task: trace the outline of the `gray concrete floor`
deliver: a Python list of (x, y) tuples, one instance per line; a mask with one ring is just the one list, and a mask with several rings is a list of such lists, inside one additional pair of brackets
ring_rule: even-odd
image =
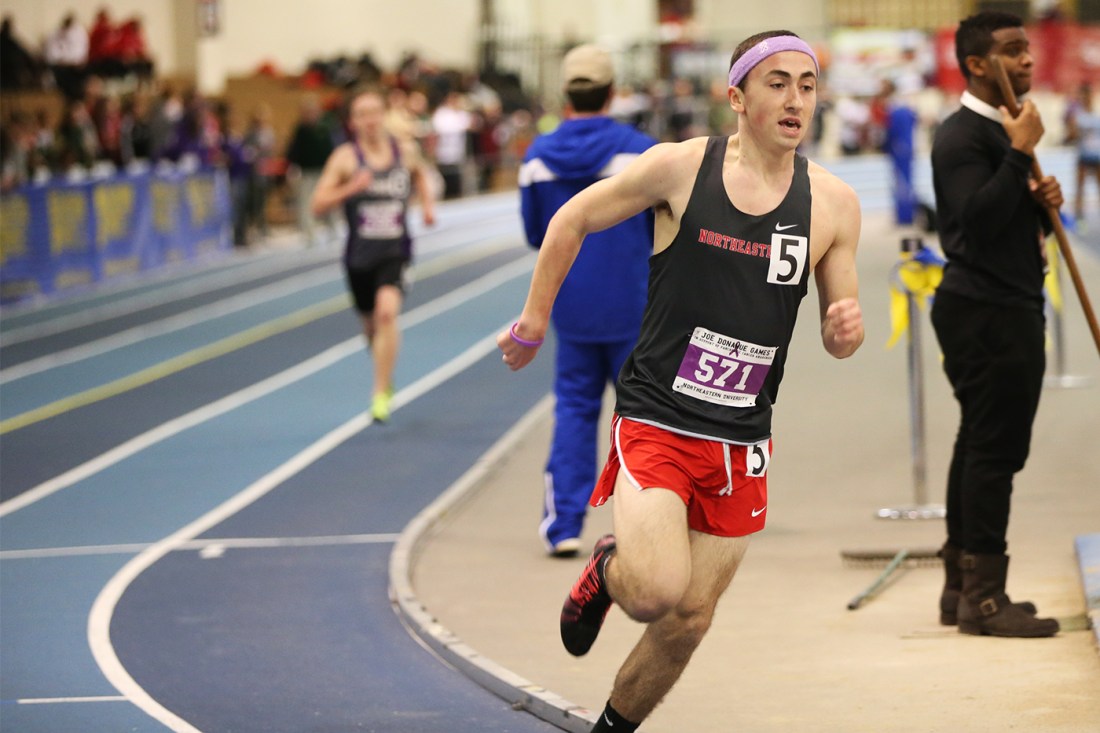
[[(905, 343), (886, 351), (888, 332), (888, 277), (904, 232), (880, 215), (865, 219), (859, 261), (867, 341), (851, 360), (834, 361), (821, 349), (813, 287), (801, 314), (774, 418), (775, 446), (769, 474), (769, 525), (756, 536), (704, 642), (679, 683), (640, 730), (655, 733), (751, 731), (969, 732), (1001, 730), (1070, 733), (1100, 732), (1100, 656), (1084, 619), (1085, 604), (1073, 543), (1075, 536), (1100, 530), (1100, 365), (1081, 311), (1066, 279), (1067, 372), (1092, 380), (1082, 389), (1047, 389), (1043, 395), (1028, 465), (1017, 478), (1010, 530), (1009, 593), (1062, 620), (1064, 631), (1052, 639), (1022, 640), (964, 636), (936, 624), (941, 570), (918, 567), (896, 573), (890, 585), (854, 612), (847, 602), (873, 582), (883, 567), (853, 567), (840, 559), (843, 550), (935, 549), (943, 540), (940, 520), (894, 521), (875, 518), (876, 509), (915, 503)], [(616, 670), (642, 629), (614, 607), (598, 642), (586, 657), (577, 660), (562, 650), (556, 625), (561, 603), (585, 560), (549, 560), (536, 535), (550, 422), (546, 413), (507, 456), (492, 466), (471, 497), (436, 526), (413, 565), (413, 584), (420, 601), (445, 627), (486, 658), (586, 709), (601, 710)], [(929, 501), (940, 502), (958, 411), (941, 370), (935, 338), (926, 317), (922, 320)], [(589, 513), (584, 553), (610, 527), (609, 507)], [(1090, 294), (1100, 298), (1100, 263), (1083, 252), (1077, 259)]]

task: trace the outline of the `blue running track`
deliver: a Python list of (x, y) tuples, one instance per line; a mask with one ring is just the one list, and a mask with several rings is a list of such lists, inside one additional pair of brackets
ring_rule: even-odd
[(444, 664), (410, 636), (390, 606), (387, 570), (393, 542), (407, 523), (462, 474), (549, 390), (551, 362), (513, 376), (499, 362), (493, 336), (521, 307), (534, 257), (522, 243), (513, 195), (446, 207), (436, 228), (420, 235), (417, 277), (403, 313), (404, 335), (392, 422), (373, 426), (366, 414), (371, 368), (347, 300), (336, 251), (298, 250), (247, 257), (57, 304), (3, 313), (0, 422), (0, 721), (4, 730), (25, 733), (145, 731), (267, 731), (542, 732), (556, 728), (508, 705)]

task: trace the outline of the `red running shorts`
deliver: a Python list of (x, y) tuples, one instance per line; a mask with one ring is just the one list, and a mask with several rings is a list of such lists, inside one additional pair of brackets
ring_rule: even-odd
[(683, 435), (615, 415), (611, 426), (611, 446), (606, 464), (595, 487), (590, 503), (594, 507), (602, 505), (613, 494), (617, 476), (621, 470), (637, 490), (660, 488), (674, 491), (686, 505), (689, 528), (708, 534), (726, 537), (739, 537), (759, 532), (765, 526), (767, 501), (767, 470), (770, 460), (772, 440), (750, 445), (738, 445)]

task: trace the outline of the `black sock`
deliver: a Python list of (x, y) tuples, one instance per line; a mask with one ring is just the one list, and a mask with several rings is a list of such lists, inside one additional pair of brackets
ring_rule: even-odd
[(634, 733), (641, 724), (628, 721), (612, 708), (609, 700), (594, 726), (589, 733)]

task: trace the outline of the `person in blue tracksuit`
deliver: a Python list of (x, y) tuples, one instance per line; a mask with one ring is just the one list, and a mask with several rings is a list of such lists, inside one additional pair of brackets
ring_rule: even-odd
[(913, 182), (914, 137), (919, 121), (916, 111), (906, 103), (895, 95), (896, 86), (888, 80), (883, 82), (883, 92), (888, 97), (884, 150), (888, 155), (893, 171), (893, 193), (895, 212), (895, 222), (899, 225), (908, 225), (913, 223), (917, 207), (917, 199)]
[[(545, 473), (545, 500), (539, 532), (551, 556), (572, 557), (579, 551), (585, 511), (595, 483), (597, 467), (597, 430), (603, 394), (608, 383), (614, 381), (637, 339), (647, 295), (648, 260), (653, 248), (653, 212), (648, 210), (600, 233), (591, 234), (561, 289), (551, 315), (557, 338), (554, 390), (556, 400), (553, 437)], [(607, 116), (615, 73), (610, 55), (595, 45), (582, 45), (571, 50), (563, 59), (562, 76), (568, 104), (562, 124), (554, 131), (533, 140), (519, 174), (521, 209), (527, 241), (534, 247), (540, 247), (553, 214), (571, 197), (599, 179), (614, 175), (657, 140)]]

